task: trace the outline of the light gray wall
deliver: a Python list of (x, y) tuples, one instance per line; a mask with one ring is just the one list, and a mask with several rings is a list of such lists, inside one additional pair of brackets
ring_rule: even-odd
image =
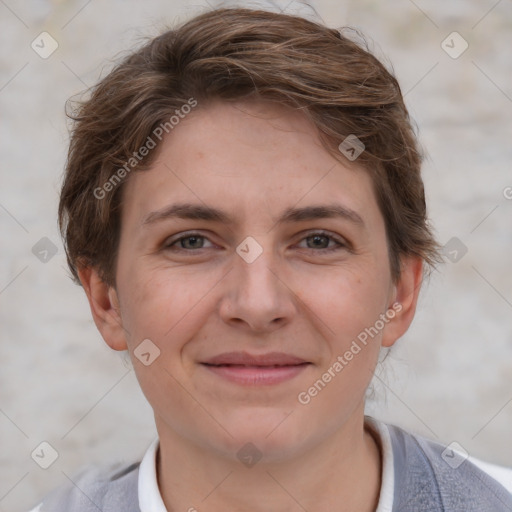
[[(1, 332), (0, 357), (0, 511), (22, 511), (84, 464), (139, 458), (155, 434), (151, 410), (138, 387), (133, 373), (119, 355), (108, 350), (93, 324), (83, 291), (68, 279), (62, 246), (56, 227), (58, 192), (67, 146), (64, 100), (93, 84), (110, 69), (109, 60), (135, 43), (140, 35), (154, 35), (175, 21), (191, 16), (198, 9), (177, 1), (27, 1), (0, 1), (0, 35), (3, 55), (0, 62), (1, 162), (0, 216), (1, 235), (0, 298)], [(441, 244), (456, 236), (468, 251), (458, 263), (447, 262), (423, 290), (415, 323), (388, 358), (385, 371), (376, 382), (378, 394), (368, 413), (445, 443), (456, 441), (474, 456), (512, 467), (512, 271), (512, 177), (512, 57), (512, 3), (508, 1), (351, 1), (319, 0), (313, 4), (329, 26), (354, 25), (374, 40), (376, 54), (391, 60), (429, 156), (423, 169), (431, 215)], [(44, 471), (31, 459), (31, 452), (45, 440), (59, 452), (58, 460)], [(451, 58), (440, 45), (452, 31), (458, 31), (470, 46), (459, 58)], [(58, 49), (45, 60), (29, 45), (44, 30), (58, 42)], [(45, 236), (56, 246), (57, 253), (44, 264), (31, 250)], [(447, 42), (453, 52), (462, 47), (452, 36)]]

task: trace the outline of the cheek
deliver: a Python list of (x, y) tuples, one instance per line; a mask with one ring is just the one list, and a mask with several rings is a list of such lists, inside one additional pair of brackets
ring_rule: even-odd
[(314, 280), (316, 286), (302, 287), (301, 298), (326, 324), (333, 338), (345, 343), (348, 338), (357, 336), (361, 330), (374, 324), (386, 306), (387, 289), (387, 283), (378, 269), (366, 266), (360, 268), (344, 269), (327, 273), (321, 278), (317, 275)]
[(129, 332), (129, 345), (132, 350), (144, 339), (149, 338), (159, 347), (162, 352), (178, 351), (190, 336), (194, 327), (198, 322), (198, 316), (204, 314), (207, 303), (208, 291), (212, 289), (218, 280), (211, 272), (209, 275), (183, 267), (179, 269), (153, 268), (138, 268), (134, 265), (132, 271), (125, 276), (123, 291), (125, 299), (123, 305), (123, 323)]
[[(123, 324), (128, 332), (128, 345), (137, 379), (145, 396), (151, 404), (172, 402), (177, 408), (186, 408), (189, 401), (186, 394), (181, 391), (178, 382), (183, 382), (186, 376), (186, 370), (182, 364), (181, 351), (191, 335), (194, 320), (195, 308), (202, 295), (190, 280), (177, 272), (165, 272), (160, 269), (136, 268), (134, 264), (132, 272), (125, 276), (123, 290), (124, 301), (122, 310)], [(143, 359), (142, 354), (150, 352), (149, 361)]]
[(311, 300), (311, 304), (316, 306), (315, 312), (327, 326), (325, 338), (328, 349), (328, 356), (322, 362), (315, 377), (311, 380), (309, 388), (303, 390), (305, 399), (311, 401), (312, 407), (307, 409), (313, 416), (317, 410), (320, 418), (325, 407), (332, 409), (333, 418), (340, 422), (342, 416), (353, 410), (360, 402), (372, 378), (379, 355), (383, 330), (380, 315), (385, 312), (386, 296), (386, 283), (376, 269), (374, 274), (366, 268), (366, 274), (348, 273), (325, 280), (321, 300)]
[[(323, 330), (327, 355), (318, 369), (318, 373), (311, 383), (311, 399), (317, 393), (322, 396), (314, 399), (317, 408), (329, 407), (334, 404), (340, 414), (355, 407), (360, 402), (373, 375), (379, 354), (383, 329), (379, 319), (381, 314), (385, 312), (386, 304), (387, 281), (383, 277), (377, 265), (373, 265), (373, 271), (370, 265), (356, 271), (333, 274), (322, 282), (319, 295), (322, 298), (308, 297), (313, 310), (329, 328)], [(309, 395), (308, 390), (303, 390)]]

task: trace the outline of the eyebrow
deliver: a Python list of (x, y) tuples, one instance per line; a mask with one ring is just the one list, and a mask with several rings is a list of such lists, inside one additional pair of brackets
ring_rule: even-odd
[[(171, 205), (150, 213), (143, 219), (142, 224), (144, 226), (156, 223), (160, 221), (175, 218), (194, 220), (200, 220), (230, 224), (234, 224), (234, 220), (228, 213), (216, 208), (203, 205), (188, 203), (179, 203)], [(349, 208), (339, 204), (329, 204), (325, 205), (314, 205), (298, 208), (287, 208), (277, 219), (276, 224), (288, 223), (330, 218), (341, 218), (362, 226), (364, 226), (364, 222), (361, 216), (355, 211)]]

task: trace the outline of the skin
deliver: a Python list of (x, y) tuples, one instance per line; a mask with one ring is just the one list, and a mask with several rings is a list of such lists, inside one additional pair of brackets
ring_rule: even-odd
[[(378, 443), (364, 427), (364, 394), (376, 367), (380, 346), (390, 347), (408, 328), (414, 316), (421, 280), (422, 260), (412, 257), (402, 258), (402, 273), (398, 282), (392, 282), (384, 223), (368, 173), (352, 161), (334, 158), (321, 146), (315, 127), (297, 112), (266, 102), (212, 103), (200, 106), (177, 125), (162, 144), (158, 157), (150, 170), (132, 174), (125, 185), (116, 287), (107, 287), (92, 267), (79, 270), (96, 324), (107, 344), (115, 350), (129, 350), (142, 390), (153, 408), (160, 442), (157, 466), (159, 487), (167, 510), (248, 511), (374, 511), (380, 491), (381, 459)], [(241, 386), (213, 374), (199, 362), (224, 352), (241, 350), (256, 354), (279, 350), (312, 362), (298, 376), (277, 385)], [(371, 326), (397, 301), (403, 309), (305, 406), (296, 397), (312, 386), (364, 329)], [(147, 215), (180, 201), (220, 208), (233, 217), (233, 223), (172, 218), (144, 225)], [(357, 212), (363, 224), (343, 218), (327, 218), (279, 223), (275, 221), (286, 208), (335, 203)], [(160, 356), (147, 367), (132, 354), (143, 339), (149, 339), (160, 349)], [(248, 235), (254, 238), (264, 251), (249, 264), (235, 250)], [(236, 454), (248, 441), (255, 445), (263, 457), (253, 467), (245, 467)], [(204, 237), (173, 242), (192, 232)], [(311, 236), (320, 230), (329, 231), (327, 238)]]

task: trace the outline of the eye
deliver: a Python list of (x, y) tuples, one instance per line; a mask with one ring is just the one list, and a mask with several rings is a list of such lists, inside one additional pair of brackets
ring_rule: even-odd
[[(312, 233), (302, 239), (303, 242), (305, 240), (307, 244), (307, 249), (317, 249), (324, 252), (329, 252), (348, 248), (347, 243), (340, 238), (326, 232), (321, 231)], [(329, 247), (329, 246), (330, 241), (336, 245)], [(308, 241), (312, 241), (309, 244)]]
[[(320, 231), (312, 233), (307, 236), (302, 238), (301, 241), (306, 241), (307, 247), (301, 248), (312, 249), (316, 251), (329, 252), (344, 249), (349, 249), (347, 242), (342, 239), (327, 232)], [(189, 233), (176, 239), (164, 244), (163, 248), (167, 250), (193, 252), (202, 249), (210, 248), (204, 245), (205, 240), (208, 241), (208, 238), (198, 233)]]
[[(190, 251), (204, 248), (204, 240), (208, 239), (204, 236), (197, 233), (190, 233), (164, 245), (164, 249), (181, 250), (186, 250)], [(175, 249), (172, 247), (178, 244), (178, 247)]]

